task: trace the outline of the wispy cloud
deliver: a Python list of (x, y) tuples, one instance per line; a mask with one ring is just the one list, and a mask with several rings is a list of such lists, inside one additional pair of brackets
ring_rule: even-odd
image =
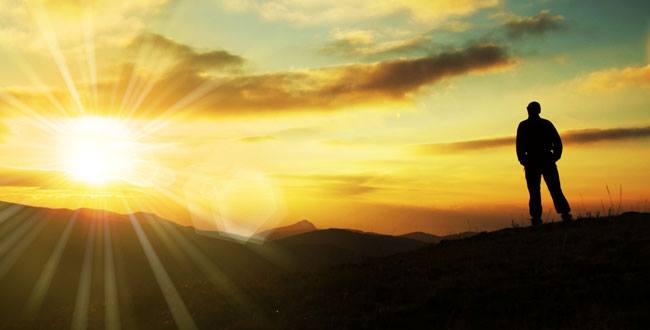
[[(599, 142), (618, 141), (647, 138), (650, 137), (650, 126), (642, 127), (630, 127), (603, 129), (591, 129), (573, 130), (567, 131), (561, 134), (564, 142), (571, 144), (586, 144)], [(455, 142), (449, 143), (436, 143), (419, 145), (415, 147), (415, 151), (420, 154), (441, 154), (458, 153), (488, 149), (507, 147), (514, 148), (515, 140), (514, 136), (489, 138)]]
[(314, 190), (323, 193), (327, 196), (356, 196), (374, 192), (380, 190), (382, 185), (390, 181), (390, 178), (371, 174), (306, 174), (300, 175), (290, 174), (292, 175), (284, 174), (275, 176), (283, 180), (288, 184), (295, 189), (306, 190)]
[(425, 144), (417, 146), (416, 148), (418, 152), (426, 154), (430, 153), (434, 154), (455, 153), (467, 151), (471, 151), (509, 146), (513, 146), (515, 142), (515, 137), (501, 137), (499, 138), (491, 138), (471, 140), (448, 143), (441, 143)]
[(190, 71), (204, 71), (218, 69), (231, 69), (241, 67), (245, 62), (244, 58), (230, 53), (224, 50), (213, 50), (202, 52), (190, 46), (181, 43), (156, 33), (144, 33), (139, 35), (130, 42), (127, 48), (132, 51), (151, 50), (155, 50), (157, 54), (173, 57), (176, 66), (179, 70)]
[(615, 68), (597, 71), (577, 78), (571, 83), (580, 91), (591, 92), (614, 91), (631, 87), (646, 88), (650, 88), (650, 64), (643, 66), (633, 66), (622, 68)]
[[(57, 39), (63, 51), (78, 47), (78, 40), (82, 39), (89, 26), (80, 19), (86, 17), (91, 19), (95, 45), (99, 48), (106, 45), (115, 46), (122, 44), (140, 32), (147, 21), (164, 11), (166, 5), (171, 1), (165, 0), (101, 1), (55, 0), (41, 0), (37, 1), (0, 1), (0, 39), (4, 47), (8, 45), (22, 49), (28, 49), (40, 52), (47, 47), (37, 23), (43, 23), (42, 19), (46, 18), (50, 29), (57, 32)], [(68, 52), (68, 56), (74, 55)]]
[(272, 136), (265, 135), (263, 136), (251, 136), (240, 138), (239, 141), (246, 143), (254, 143), (270, 141), (275, 140), (276, 138)]
[(504, 25), (505, 28), (509, 37), (514, 38), (519, 38), (528, 35), (542, 35), (548, 32), (559, 30), (566, 28), (565, 18), (561, 15), (555, 15), (546, 9), (534, 16), (526, 17), (511, 17)]
[(54, 171), (49, 171), (29, 169), (0, 168), (0, 186), (31, 187), (37, 187), (57, 185), (60, 186), (67, 182), (65, 175), (62, 173)]
[(394, 38), (390, 38), (387, 40), (378, 40), (376, 33), (369, 30), (351, 30), (343, 31), (337, 30), (332, 33), (330, 38), (320, 50), (323, 54), (335, 55), (343, 57), (355, 58), (362, 57), (368, 59), (379, 59), (400, 56), (429, 53), (433, 52), (434, 44), (428, 34), (422, 34), (408, 37)]

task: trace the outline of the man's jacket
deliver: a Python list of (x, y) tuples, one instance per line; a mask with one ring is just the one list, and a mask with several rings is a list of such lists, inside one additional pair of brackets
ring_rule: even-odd
[(517, 156), (520, 163), (525, 166), (543, 164), (559, 160), (561, 156), (563, 147), (561, 139), (556, 129), (550, 121), (539, 117), (531, 117), (520, 123), (517, 130), (516, 145)]

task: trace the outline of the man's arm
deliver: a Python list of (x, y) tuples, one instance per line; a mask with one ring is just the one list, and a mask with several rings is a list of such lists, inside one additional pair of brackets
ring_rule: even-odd
[(526, 150), (524, 149), (523, 138), (523, 131), (522, 124), (520, 123), (517, 130), (516, 141), (516, 151), (518, 159), (520, 163), (520, 164), (525, 166), (526, 160)]
[(560, 159), (563, 151), (563, 147), (560, 135), (554, 126), (550, 121), (549, 123), (551, 132), (551, 136), (553, 148), (553, 154), (555, 159), (554, 160), (556, 161)]

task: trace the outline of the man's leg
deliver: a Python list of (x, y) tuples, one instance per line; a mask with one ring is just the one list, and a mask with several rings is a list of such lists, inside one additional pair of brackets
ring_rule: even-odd
[(544, 179), (549, 190), (557, 213), (562, 214), (563, 220), (571, 220), (570, 214), (571, 210), (569, 204), (562, 191), (557, 167), (554, 163), (545, 167), (543, 173)]
[(529, 210), (531, 218), (531, 221), (533, 225), (541, 224), (542, 209), (540, 187), (542, 174), (539, 167), (535, 166), (525, 166), (525, 175), (527, 183), (527, 187), (529, 192), (530, 197), (529, 202)]

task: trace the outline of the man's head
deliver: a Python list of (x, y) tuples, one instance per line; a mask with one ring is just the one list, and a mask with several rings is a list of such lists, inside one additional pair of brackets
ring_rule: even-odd
[(533, 101), (528, 104), (527, 109), (529, 116), (536, 116), (540, 114), (541, 112), (541, 107), (539, 103), (535, 101)]

